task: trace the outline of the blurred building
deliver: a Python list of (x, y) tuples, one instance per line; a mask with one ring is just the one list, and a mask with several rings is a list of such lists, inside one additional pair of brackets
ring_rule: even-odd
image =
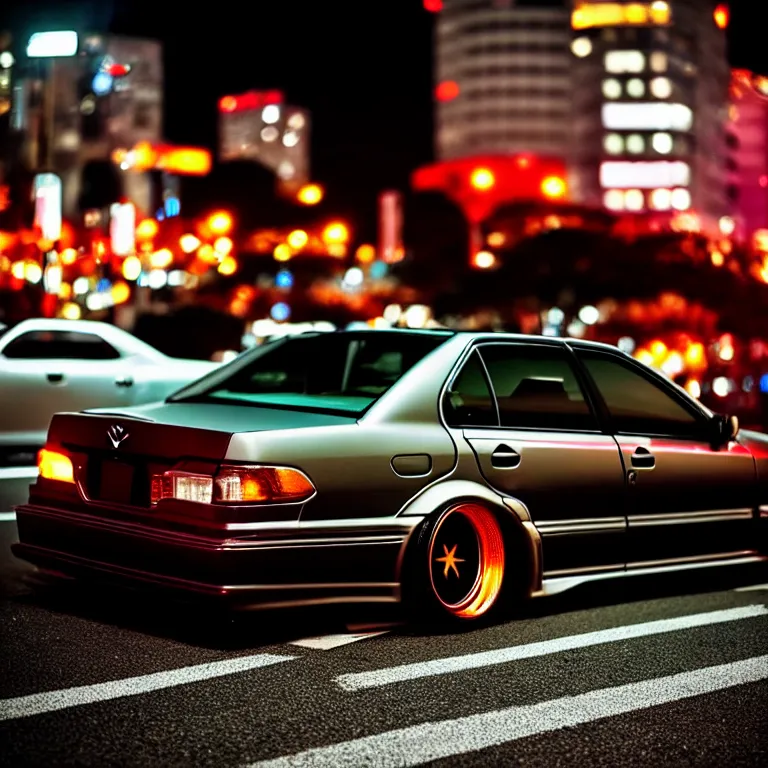
[(742, 235), (749, 236), (757, 230), (768, 228), (768, 78), (740, 69), (732, 72), (728, 133), (729, 155), (728, 159), (729, 181), (729, 197), (732, 203), (731, 215)]
[(573, 197), (589, 205), (603, 205), (611, 211), (695, 211), (707, 227), (729, 212), (725, 137), (730, 71), (727, 64), (725, 32), (728, 22), (728, 8), (711, 0), (657, 0), (650, 2), (588, 2), (575, 0), (573, 12), (574, 134), (575, 159)]
[(31, 171), (46, 170), (60, 175), (63, 183), (63, 214), (75, 219), (87, 210), (103, 209), (124, 195), (133, 200), (139, 209), (148, 212), (154, 208), (155, 189), (150, 174), (126, 173), (112, 162), (112, 152), (144, 142), (159, 143), (162, 136), (163, 114), (163, 73), (161, 44), (155, 41), (109, 35), (87, 35), (79, 38), (76, 52), (71, 55), (39, 55), (26, 61), (23, 74), (15, 84), (12, 128), (21, 135), (22, 153)]
[(425, 0), (425, 7), (436, 12), (435, 100), (436, 104), (436, 156), (443, 161), (488, 154), (530, 154), (563, 158), (569, 165), (569, 199), (582, 204), (631, 213), (695, 211), (707, 226), (730, 212), (725, 136), (730, 73), (726, 56), (727, 7), (712, 0), (566, 0)]
[(310, 119), (307, 110), (285, 104), (282, 91), (251, 91), (243, 94), (223, 96), (219, 101), (219, 160), (224, 161), (250, 161), (257, 162), (275, 173), (279, 187), (294, 192), (309, 181), (310, 167), (310, 154), (309, 141)]
[[(539, 1), (525, 0), (443, 0), (436, 19), (435, 36), (435, 131), (436, 157), (441, 160), (453, 160), (476, 155), (527, 152), (567, 157), (571, 144), (572, 90), (570, 44), (570, 16), (564, 0)], [(424, 1), (428, 10), (438, 10), (434, 3)]]

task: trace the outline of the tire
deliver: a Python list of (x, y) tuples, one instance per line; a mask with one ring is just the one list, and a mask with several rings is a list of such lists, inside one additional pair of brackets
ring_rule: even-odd
[(491, 614), (498, 602), (504, 585), (505, 569), (505, 544), (502, 528), (495, 514), (484, 506), (474, 502), (464, 502), (453, 505), (426, 521), (420, 532), (413, 553), (411, 573), (414, 591), (411, 607), (418, 620), (426, 618), (462, 623), (474, 621)]

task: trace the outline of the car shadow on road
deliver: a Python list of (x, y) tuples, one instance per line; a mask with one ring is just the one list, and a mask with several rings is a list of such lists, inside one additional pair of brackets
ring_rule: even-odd
[[(558, 594), (539, 597), (510, 606), (499, 615), (481, 623), (466, 626), (470, 630), (504, 622), (533, 619), (607, 607), (668, 598), (704, 595), (710, 593), (736, 589), (768, 582), (768, 567), (764, 564), (752, 564), (729, 568), (718, 567), (673, 573), (629, 576), (588, 582)], [(451, 634), (457, 632), (456, 626), (440, 628), (428, 627), (403, 628), (410, 634)]]
[(316, 606), (297, 609), (279, 609), (248, 612), (232, 612), (202, 604), (171, 601), (160, 595), (128, 590), (108, 590), (84, 584), (54, 584), (31, 577), (31, 588), (11, 598), (17, 603), (195, 646), (225, 650), (254, 650), (310, 637), (389, 630), (403, 635), (418, 636), (456, 634), (516, 620), (527, 620), (635, 602), (703, 594), (768, 582), (768, 566), (746, 566), (732, 569), (717, 568), (692, 572), (626, 578), (588, 583), (561, 594), (534, 599), (513, 607), (492, 618), (460, 626), (408, 622), (398, 606)]
[(307, 638), (329, 635), (380, 631), (397, 625), (400, 621), (398, 612), (374, 607), (349, 608), (337, 605), (243, 611), (232, 611), (197, 601), (183, 601), (151, 592), (106, 588), (84, 583), (51, 580), (33, 573), (27, 575), (24, 586), (8, 597), (16, 604), (171, 640), (194, 646), (232, 650), (256, 649)]

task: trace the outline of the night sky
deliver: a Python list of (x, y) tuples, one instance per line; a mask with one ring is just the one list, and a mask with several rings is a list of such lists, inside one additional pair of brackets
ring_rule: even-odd
[[(159, 0), (4, 0), (0, 14), (0, 26), (15, 29), (20, 46), (30, 31), (73, 27), (110, 28), (113, 32), (160, 39), (166, 47), (166, 137), (173, 142), (216, 146), (216, 101), (221, 95), (253, 89), (281, 88), (291, 103), (311, 109), (313, 120), (312, 151), (313, 176), (328, 187), (327, 210), (352, 213), (371, 224), (374, 219), (376, 193), (383, 188), (407, 188), (410, 170), (432, 159), (431, 74), (432, 15), (423, 10), (421, 0), (342, 0), (278, 0), (194, 2)], [(764, 0), (732, 0), (731, 47), (732, 64), (768, 74), (768, 47), (753, 32), (766, 27), (756, 15)], [(227, 169), (207, 181), (207, 188), (190, 190), (194, 196), (235, 199), (254, 171)], [(537, 0), (551, 6), (553, 0)]]

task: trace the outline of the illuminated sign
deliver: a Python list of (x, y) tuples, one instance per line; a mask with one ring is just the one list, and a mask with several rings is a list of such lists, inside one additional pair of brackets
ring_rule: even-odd
[(62, 181), (57, 175), (50, 173), (36, 174), (34, 179), (33, 190), (35, 206), (34, 225), (40, 229), (42, 239), (56, 242), (61, 238), (62, 224)]
[(693, 114), (690, 108), (681, 104), (674, 104), (654, 102), (650, 103), (616, 103), (602, 104), (602, 122), (604, 127), (611, 130), (618, 130), (689, 131), (693, 124)]
[(191, 147), (177, 147), (165, 145), (153, 145), (147, 142), (140, 142), (132, 150), (119, 149), (112, 152), (112, 160), (123, 170), (137, 172), (143, 172), (151, 170), (161, 170), (171, 174), (182, 175), (202, 176), (210, 172), (212, 165), (212, 157), (210, 151), (203, 148)]
[(520, 154), (516, 155), (483, 155), (441, 162), (420, 168), (412, 176), (412, 186), (415, 191), (422, 192), (434, 191), (441, 192), (458, 205), (471, 223), (484, 222), (501, 204), (520, 201), (551, 201), (565, 202), (569, 196), (566, 183), (567, 171), (564, 160), (560, 157)]
[(600, 180), (602, 188), (633, 189), (654, 189), (660, 187), (684, 187), (690, 185), (691, 173), (690, 166), (684, 162), (670, 162), (666, 161), (652, 162), (611, 162), (603, 162), (600, 167)]
[(671, 11), (669, 3), (659, 0), (648, 3), (632, 2), (628, 3), (608, 2), (578, 2), (572, 14), (572, 29), (581, 30), (591, 28), (621, 26), (650, 26), (669, 25), (671, 21)]
[(402, 195), (397, 191), (386, 191), (379, 194), (378, 207), (379, 211), (378, 234), (378, 251), (384, 261), (390, 263), (401, 260), (404, 254), (402, 237), (403, 219), (403, 206)]
[(640, 73), (644, 71), (646, 63), (645, 55), (640, 50), (614, 50), (606, 53), (604, 58), (604, 62), (606, 71), (614, 74), (633, 73)]
[(219, 101), (219, 111), (223, 113), (234, 113), (261, 109), (267, 105), (282, 104), (284, 101), (284, 94), (278, 90), (270, 90), (268, 91), (251, 91), (237, 95), (229, 95), (222, 97)]
[(27, 48), (27, 57), (70, 57), (76, 55), (78, 48), (78, 37), (75, 31), (37, 32), (30, 37)]
[(110, 206), (110, 229), (111, 247), (114, 254), (120, 256), (127, 256), (134, 253), (136, 245), (135, 235), (136, 229), (136, 213), (135, 206), (131, 203), (121, 204), (117, 203)]
[(212, 159), (210, 151), (201, 148), (187, 147), (159, 147), (155, 168), (172, 174), (201, 176), (209, 173), (212, 166)]

